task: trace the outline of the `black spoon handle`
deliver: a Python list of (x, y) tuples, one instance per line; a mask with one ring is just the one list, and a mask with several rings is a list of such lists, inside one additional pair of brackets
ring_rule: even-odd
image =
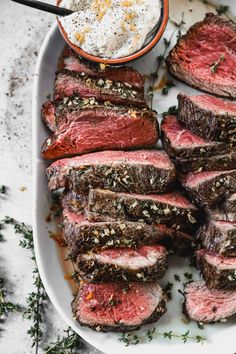
[(71, 10), (63, 8), (49, 4), (40, 1), (34, 0), (11, 0), (14, 2), (28, 6), (34, 8), (51, 13), (55, 14), (59, 16), (65, 16), (69, 15), (73, 13)]

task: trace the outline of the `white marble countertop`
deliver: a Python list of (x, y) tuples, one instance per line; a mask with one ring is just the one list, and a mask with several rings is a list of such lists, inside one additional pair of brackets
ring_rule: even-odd
[[(0, 219), (7, 215), (32, 225), (31, 206), (31, 178), (32, 174), (31, 151), (31, 102), (33, 78), (33, 74), (39, 49), (44, 38), (55, 17), (51, 15), (13, 3), (9, 0), (0, 0), (0, 72), (1, 76), (0, 95), (0, 162), (1, 166), (0, 179), (0, 185), (5, 184), (8, 188), (7, 193), (4, 197), (0, 196)], [(13, 232), (13, 228), (9, 226), (2, 231), (6, 240), (0, 244), (0, 276), (6, 280), (6, 289), (11, 292), (10, 299), (25, 306), (25, 300), (28, 293), (32, 291), (32, 273), (33, 265), (30, 259), (30, 252), (18, 247), (19, 237)], [(9, 315), (4, 323), (0, 323), (0, 354), (12, 354), (35, 353), (34, 349), (31, 349), (31, 339), (26, 333), (30, 326), (30, 320), (23, 320), (21, 314), (14, 313)], [(63, 330), (68, 327), (54, 309), (52, 305), (48, 304), (47, 312), (45, 317), (43, 345), (56, 340), (58, 334), (63, 334)], [(90, 346), (86, 345), (78, 352), (88, 354), (99, 353)], [(21, 191), (22, 186), (26, 187), (26, 191)]]

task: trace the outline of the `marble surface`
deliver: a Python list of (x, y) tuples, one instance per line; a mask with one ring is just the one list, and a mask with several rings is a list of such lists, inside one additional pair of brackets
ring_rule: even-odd
[[(7, 193), (4, 197), (0, 196), (0, 218), (8, 215), (32, 225), (31, 206), (31, 179), (32, 175), (31, 152), (31, 100), (34, 68), (41, 44), (48, 30), (55, 18), (51, 15), (16, 4), (8, 0), (0, 0), (0, 73), (1, 77), (0, 92), (0, 162), (1, 166), (0, 179), (0, 185), (5, 184), (8, 188)], [(6, 288), (10, 294), (8, 298), (25, 306), (25, 299), (28, 293), (33, 290), (32, 283), (32, 269), (33, 265), (30, 259), (30, 251), (18, 247), (19, 239), (10, 226), (2, 230), (6, 240), (0, 244), (0, 277), (6, 278)], [(26, 333), (30, 325), (30, 321), (22, 319), (21, 314), (11, 314), (4, 323), (0, 323), (0, 354), (27, 354), (36, 352), (31, 347), (31, 339)], [(55, 340), (58, 334), (62, 334), (67, 327), (49, 302), (45, 317), (43, 345)], [(77, 352), (86, 354), (100, 353), (87, 344), (84, 344), (83, 348)]]

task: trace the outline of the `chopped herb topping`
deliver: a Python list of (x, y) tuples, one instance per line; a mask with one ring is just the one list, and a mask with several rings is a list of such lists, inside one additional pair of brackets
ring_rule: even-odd
[(216, 73), (221, 62), (225, 60), (225, 59), (224, 55), (221, 55), (218, 61), (215, 62), (211, 64), (210, 69), (212, 74)]

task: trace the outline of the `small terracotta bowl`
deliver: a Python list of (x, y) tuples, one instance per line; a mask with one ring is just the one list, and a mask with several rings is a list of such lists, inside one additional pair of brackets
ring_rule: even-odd
[[(161, 38), (163, 34), (167, 24), (169, 15), (169, 4), (168, 0), (161, 0), (162, 6), (160, 23), (155, 34), (153, 36), (152, 40), (145, 46), (138, 51), (130, 55), (121, 58), (115, 59), (107, 59), (92, 55), (86, 52), (81, 48), (71, 43), (65, 31), (60, 22), (59, 18), (57, 18), (58, 25), (61, 33), (64, 39), (69, 46), (79, 55), (90, 61), (107, 64), (111, 64), (116, 65), (126, 63), (139, 58), (150, 51), (158, 42)], [(62, 0), (57, 0), (58, 7), (61, 1)]]

